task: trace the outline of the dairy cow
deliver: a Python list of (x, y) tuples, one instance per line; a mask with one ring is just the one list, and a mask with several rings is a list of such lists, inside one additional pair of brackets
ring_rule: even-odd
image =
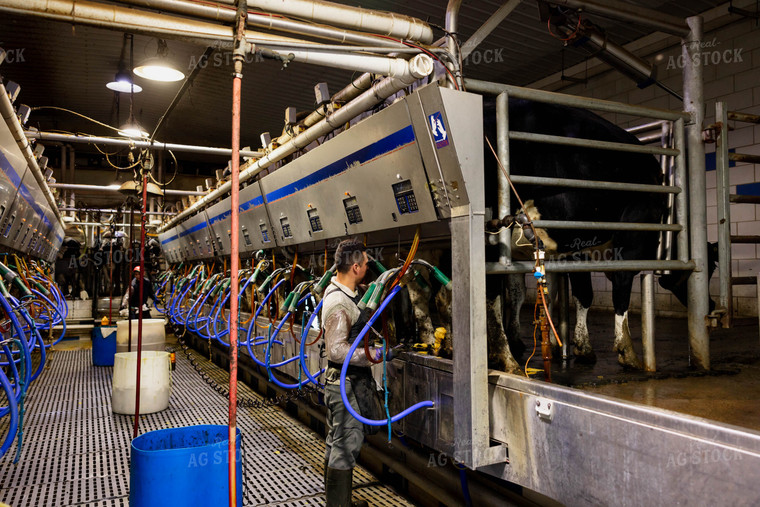
[[(642, 184), (662, 184), (660, 165), (653, 155), (537, 143), (511, 140), (509, 153), (511, 174), (582, 180), (598, 180)], [(517, 187), (525, 206), (515, 214), (524, 222), (526, 216), (530, 219), (611, 222), (640, 222), (659, 223), (666, 209), (665, 194), (526, 185)], [(540, 229), (536, 232), (546, 248), (547, 256), (567, 260), (585, 259), (614, 260), (655, 259), (659, 237), (656, 232), (592, 230)], [(639, 144), (636, 137), (599, 116), (587, 111), (560, 106), (511, 99), (509, 103), (509, 130), (568, 137), (634, 144)], [(612, 285), (614, 315), (614, 348), (622, 365), (639, 368), (641, 363), (633, 349), (627, 318), (634, 271), (608, 272)], [(577, 313), (573, 341), (573, 352), (578, 359), (594, 360), (594, 354), (589, 338), (586, 318), (593, 296), (590, 273), (571, 273), (570, 280)], [(519, 308), (524, 300), (524, 275), (508, 276), (507, 285), (511, 303), (511, 314), (507, 328), (507, 336), (512, 344), (519, 343)], [(514, 259), (533, 259), (533, 247), (519, 221), (512, 229), (512, 251)], [(487, 101), (485, 107), (485, 132), (495, 140), (495, 106)], [(488, 148), (486, 154), (486, 178), (495, 177), (499, 169)], [(502, 357), (494, 366), (508, 366), (512, 355), (505, 343), (496, 355)], [(486, 197), (495, 210), (496, 194), (492, 193)], [(499, 347), (493, 339), (489, 345)], [(488, 291), (493, 297), (495, 288)]]

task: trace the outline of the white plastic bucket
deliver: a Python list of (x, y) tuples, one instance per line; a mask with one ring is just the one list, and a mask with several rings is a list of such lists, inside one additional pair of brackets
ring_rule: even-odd
[[(165, 348), (165, 326), (164, 319), (143, 319), (142, 342), (142, 351), (163, 351)], [(132, 319), (132, 330), (131, 349), (128, 350), (129, 340), (129, 320), (117, 321), (116, 352), (129, 352), (137, 350), (138, 325), (138, 319)]]
[[(171, 366), (169, 353), (164, 351), (142, 351), (141, 356), (140, 414), (147, 414), (162, 411), (168, 407), (171, 390)], [(135, 414), (135, 407), (137, 352), (122, 352), (115, 354), (112, 384), (112, 412), (120, 414)]]

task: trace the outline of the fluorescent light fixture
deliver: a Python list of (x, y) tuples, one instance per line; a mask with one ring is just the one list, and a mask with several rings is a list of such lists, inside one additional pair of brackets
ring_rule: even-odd
[(107, 83), (106, 86), (110, 90), (123, 93), (140, 93), (143, 89), (138, 85), (133, 83), (128, 72), (118, 72), (115, 76), (114, 81)]

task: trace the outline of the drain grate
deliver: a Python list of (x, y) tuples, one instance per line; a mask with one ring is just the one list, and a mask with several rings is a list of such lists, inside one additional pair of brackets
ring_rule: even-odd
[[(73, 506), (100, 507), (127, 506), (129, 490), (129, 459), (133, 417), (111, 413), (111, 388), (112, 368), (91, 366), (91, 350), (55, 351), (51, 364), (31, 387), (27, 398), (22, 457), (18, 465), (12, 465), (13, 454), (9, 452), (0, 462), (0, 500), (12, 506)], [(243, 435), (244, 471), (244, 505), (312, 506), (324, 505), (323, 482), (324, 442), (320, 436), (292, 418), (277, 406), (260, 409), (239, 408), (238, 424)], [(162, 412), (141, 416), (140, 432), (199, 424), (227, 424), (227, 401), (208, 387), (182, 356), (178, 354), (177, 368), (173, 375), (173, 385), (169, 408)], [(377, 506), (409, 505), (390, 489), (377, 483), (375, 477), (358, 466), (354, 475), (355, 497), (365, 499)], [(227, 373), (201, 357), (193, 355), (219, 383), (227, 383)], [(240, 397), (262, 399), (259, 395), (243, 384), (239, 384)]]

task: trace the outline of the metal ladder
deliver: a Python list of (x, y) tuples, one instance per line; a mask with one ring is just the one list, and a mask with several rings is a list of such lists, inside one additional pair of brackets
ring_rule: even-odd
[(760, 115), (747, 114), (728, 111), (725, 102), (716, 102), (716, 122), (715, 127), (717, 186), (717, 204), (720, 286), (719, 307), (726, 310), (721, 321), (724, 328), (731, 327), (733, 318), (733, 285), (756, 285), (758, 289), (758, 301), (760, 305), (760, 275), (732, 277), (731, 244), (760, 244), (760, 235), (732, 235), (730, 227), (730, 203), (745, 204), (760, 204), (760, 196), (749, 196), (730, 194), (729, 167), (729, 161), (760, 163), (760, 155), (736, 153), (728, 153), (728, 120), (747, 123), (760, 124)]

